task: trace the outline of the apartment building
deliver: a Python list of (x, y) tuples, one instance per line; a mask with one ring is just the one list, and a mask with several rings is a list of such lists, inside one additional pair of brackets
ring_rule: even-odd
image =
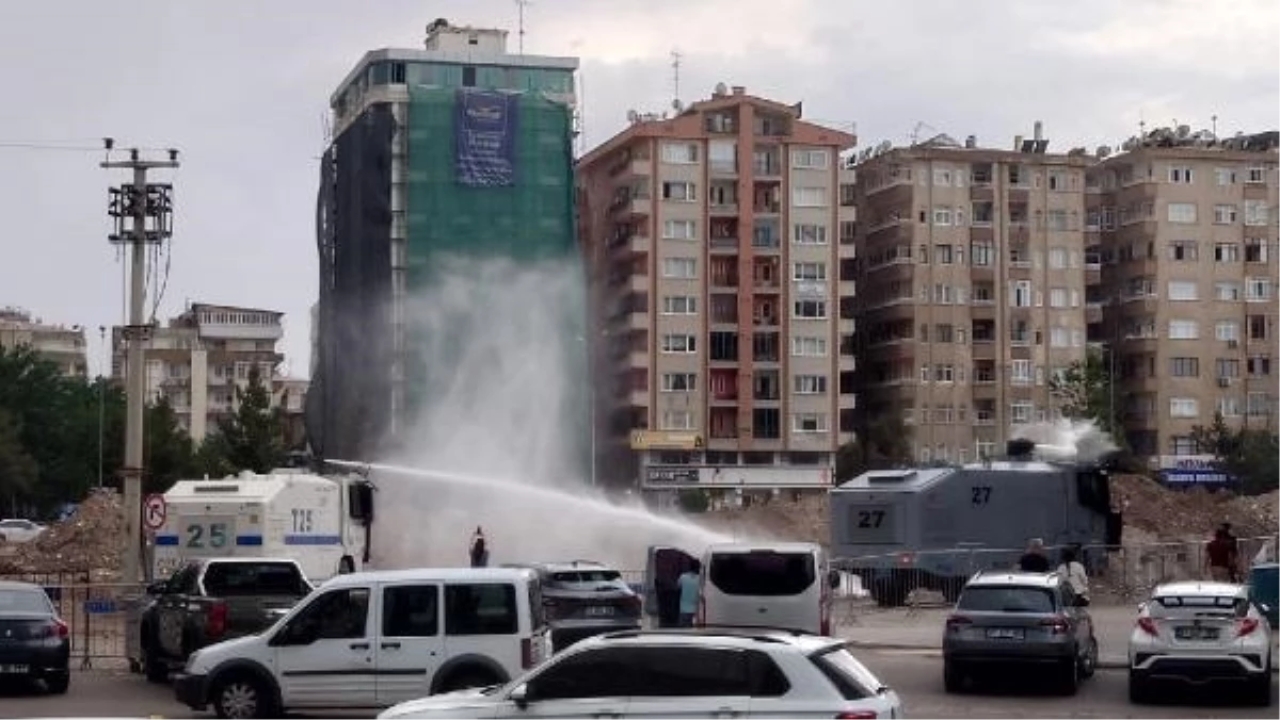
[(1087, 174), (1087, 241), (1103, 259), (1102, 283), (1089, 299), (1106, 307), (1106, 322), (1097, 326), (1097, 339), (1113, 349), (1120, 407), (1129, 446), (1159, 470), (1175, 470), (1202, 456), (1191, 437), (1193, 427), (1209, 424), (1217, 411), (1232, 425), (1276, 429), (1277, 395), (1277, 285), (1280, 280), (1277, 239), (1277, 162), (1280, 133), (1271, 132), (1219, 141), (1206, 131), (1192, 133), (1186, 128), (1159, 129), (1125, 143), (1122, 154), (1102, 158)]
[(26, 311), (11, 307), (0, 308), (0, 349), (10, 349), (22, 346), (30, 347), (43, 359), (56, 364), (64, 375), (71, 377), (85, 377), (87, 373), (86, 339), (83, 328), (77, 325), (67, 326), (46, 324)]
[(1003, 447), (1012, 427), (1051, 418), (1055, 409), (1048, 378), (1086, 356), (1086, 284), (1099, 277), (1098, 259), (1085, 253), (1083, 190), (1088, 159), (1082, 150), (1050, 155), (1038, 121), (1032, 138), (1017, 137), (1011, 150), (980, 148), (972, 135), (962, 145), (944, 134), (900, 149), (884, 144), (860, 155), (856, 168), (858, 321), (856, 387), (864, 421), (896, 413), (910, 430), (915, 457), (920, 463), (957, 463), (988, 457)]
[[(147, 397), (153, 399), (166, 398), (178, 417), (180, 425), (199, 443), (216, 427), (218, 418), (234, 412), (237, 406), (235, 389), (247, 387), (251, 370), (256, 366), (263, 382), (271, 390), (274, 402), (290, 397), (286, 387), (275, 388), (276, 368), (284, 357), (276, 351), (276, 344), (283, 336), (282, 313), (268, 310), (209, 304), (193, 304), (166, 326), (154, 328), (145, 352)], [(112, 327), (112, 377), (122, 383), (127, 373), (127, 351), (121, 327)], [(298, 403), (297, 414), (303, 411)]]
[(749, 95), (744, 88), (718, 85), (712, 97), (670, 116), (632, 114), (630, 126), (583, 157), (578, 166), (579, 234), (589, 270), (596, 462), (617, 477), (655, 491), (692, 486), (752, 489), (824, 487), (830, 485), (835, 451), (853, 425), (852, 360), (852, 311), (840, 299), (854, 295), (851, 238), (855, 210), (843, 200), (840, 153), (856, 145), (855, 135), (802, 120), (800, 108)]

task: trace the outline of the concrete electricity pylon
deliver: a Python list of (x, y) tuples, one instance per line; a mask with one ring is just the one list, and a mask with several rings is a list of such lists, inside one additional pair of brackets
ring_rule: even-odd
[[(107, 169), (129, 169), (133, 171), (133, 182), (109, 188), (109, 215), (113, 221), (113, 231), (109, 236), (110, 243), (130, 246), (130, 313), (123, 335), (127, 345), (126, 371), (127, 418), (124, 465), (121, 470), (124, 494), (126, 545), (122, 569), (122, 582), (135, 583), (142, 579), (141, 493), (144, 464), (145, 353), (152, 329), (145, 310), (148, 247), (158, 245), (172, 235), (172, 184), (147, 183), (148, 170), (179, 167), (177, 150), (169, 150), (166, 160), (144, 160), (137, 149), (130, 149), (128, 160), (113, 161), (109, 158), (100, 165)], [(114, 142), (108, 138), (104, 143), (109, 154)]]

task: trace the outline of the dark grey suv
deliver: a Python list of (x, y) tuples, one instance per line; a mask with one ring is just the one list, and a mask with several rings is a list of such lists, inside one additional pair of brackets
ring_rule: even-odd
[(587, 560), (578, 560), (558, 563), (525, 563), (518, 566), (532, 569), (539, 573), (545, 616), (550, 628), (554, 651), (558, 652), (583, 639), (610, 632), (640, 629), (642, 598), (630, 588), (618, 571), (600, 563)]
[(1096, 668), (1098, 648), (1091, 617), (1066, 582), (1056, 574), (987, 571), (974, 576), (963, 588), (954, 611), (947, 619), (943, 643), (944, 679), (947, 692), (960, 692), (966, 679), (982, 671), (1003, 667), (1038, 665), (1051, 674), (1058, 688), (1065, 694), (1074, 694), (1081, 680), (1091, 676)]

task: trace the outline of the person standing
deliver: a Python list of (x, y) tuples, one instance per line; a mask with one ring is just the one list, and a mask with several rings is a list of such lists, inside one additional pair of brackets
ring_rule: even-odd
[(1206, 562), (1211, 580), (1218, 582), (1236, 582), (1237, 551), (1228, 530), (1220, 527), (1215, 530), (1213, 539), (1206, 544), (1205, 551)]
[(1061, 556), (1062, 561), (1056, 572), (1063, 578), (1081, 600), (1083, 606), (1088, 606), (1090, 602), (1088, 575), (1083, 563), (1079, 561), (1078, 550), (1074, 547), (1068, 547), (1063, 549)]
[(1019, 571), (1033, 573), (1046, 573), (1050, 571), (1049, 559), (1045, 556), (1043, 540), (1039, 538), (1033, 538), (1029, 543), (1026, 551), (1020, 558), (1018, 562)]
[(687, 570), (678, 577), (679, 597), (679, 623), (680, 627), (690, 628), (694, 626), (694, 619), (698, 608), (699, 596), (699, 584), (700, 562), (695, 559)]
[(470, 557), (471, 567), (476, 568), (487, 567), (488, 559), (489, 554), (485, 537), (482, 528), (478, 526), (472, 538), (470, 549)]

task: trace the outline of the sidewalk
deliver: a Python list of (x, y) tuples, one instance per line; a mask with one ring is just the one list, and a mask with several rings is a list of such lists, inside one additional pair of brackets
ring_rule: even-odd
[[(880, 649), (934, 651), (940, 654), (945, 620), (951, 609), (922, 609), (911, 612), (904, 608), (885, 609), (869, 604), (852, 606), (837, 605), (834, 612), (835, 634), (850, 641), (853, 646)], [(1127, 669), (1128, 642), (1137, 614), (1137, 606), (1099, 606), (1090, 609), (1099, 646), (1099, 668)]]

